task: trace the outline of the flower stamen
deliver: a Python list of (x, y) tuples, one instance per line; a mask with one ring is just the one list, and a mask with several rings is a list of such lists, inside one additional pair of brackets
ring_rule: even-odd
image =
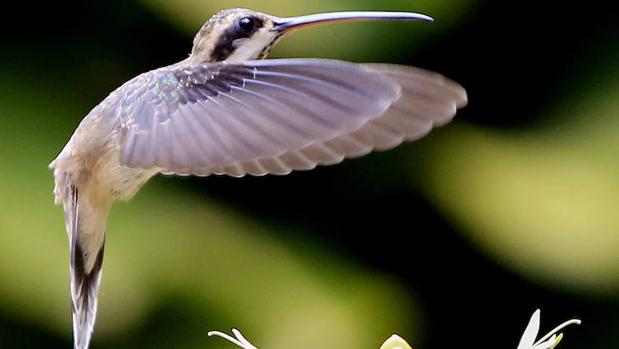
[(535, 345), (537, 345), (544, 341), (559, 331), (567, 326), (574, 324), (579, 325), (582, 323), (581, 320), (577, 319), (572, 319), (565, 322), (558, 326), (543, 337), (536, 342)]

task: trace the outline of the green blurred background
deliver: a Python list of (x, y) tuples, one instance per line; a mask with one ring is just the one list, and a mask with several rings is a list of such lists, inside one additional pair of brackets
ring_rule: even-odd
[(333, 25), (301, 31), (279, 44), (271, 57), (329, 57), (361, 62), (388, 62), (415, 65), (440, 72), (460, 82), (469, 92), (470, 104), (451, 124), (432, 133), (427, 139), (335, 166), (283, 177), (245, 178), (155, 178), (130, 203), (117, 205), (110, 218), (98, 323), (91, 348), (229, 348), (229, 344), (206, 337), (207, 330), (239, 327), (260, 349), (375, 348), (394, 331), (405, 337), (416, 348), (470, 347), (514, 348), (534, 308), (542, 307), (542, 332), (570, 316), (583, 318), (583, 326), (569, 331), (563, 348), (619, 348), (619, 24), (619, 13), (593, 1), (571, 5), (564, 2), (458, 0), (380, 1), (376, 0), (292, 1), (121, 0), (102, 2), (23, 3), (5, 13), (0, 32), (0, 262), (0, 348), (68, 348), (71, 344), (67, 246), (62, 210), (52, 204), (52, 174), (46, 167), (64, 145), (81, 118), (108, 93), (136, 74), (181, 60), (189, 53), (194, 32), (216, 11), (230, 7), (247, 7), (283, 16), (329, 11), (371, 9), (420, 11), (435, 17), (435, 23), (362, 23)]

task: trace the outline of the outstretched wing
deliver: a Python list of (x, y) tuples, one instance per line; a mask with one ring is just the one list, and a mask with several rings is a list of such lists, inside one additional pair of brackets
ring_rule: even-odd
[(466, 101), (466, 95), (461, 87), (435, 74), (396, 66), (362, 65), (330, 60), (293, 60), (254, 61), (238, 64), (215, 63), (186, 68), (163, 69), (142, 75), (127, 86), (118, 109), (121, 125), (121, 163), (127, 166), (147, 168), (158, 167), (165, 173), (204, 175), (214, 174), (242, 175), (285, 174), (292, 170), (309, 169), (319, 164), (337, 163), (346, 157), (362, 155), (375, 148), (384, 149), (394, 146), (407, 139), (413, 139), (452, 117), (457, 107)]

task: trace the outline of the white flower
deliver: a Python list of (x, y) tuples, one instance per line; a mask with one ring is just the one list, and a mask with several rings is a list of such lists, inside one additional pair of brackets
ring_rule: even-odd
[(535, 339), (538, 335), (540, 324), (540, 310), (538, 309), (533, 314), (517, 348), (518, 349), (552, 349), (560, 342), (563, 337), (563, 333), (556, 334), (558, 331), (571, 324), (579, 324), (582, 322), (576, 318), (563, 323), (535, 342)]
[(207, 332), (208, 336), (218, 336), (223, 338), (233, 343), (242, 348), (247, 349), (258, 349), (254, 345), (249, 342), (241, 333), (239, 330), (233, 328), (232, 331), (235, 337), (233, 337), (225, 333), (218, 331), (213, 331)]
[[(235, 344), (241, 348), (246, 349), (257, 349), (254, 345), (249, 342), (241, 333), (239, 330), (233, 328), (232, 331), (234, 337), (222, 332), (218, 331), (213, 331), (207, 332), (208, 336), (218, 336), (223, 338)], [(402, 338), (396, 334), (394, 334), (383, 343), (380, 349), (411, 349), (410, 345)]]
[(402, 338), (396, 334), (394, 334), (389, 338), (381, 345), (380, 349), (412, 349), (410, 345)]
[[(562, 333), (557, 334), (558, 331), (571, 324), (580, 324), (581, 320), (575, 319), (569, 320), (558, 326), (539, 340), (535, 341), (539, 331), (540, 323), (540, 310), (538, 309), (533, 314), (517, 348), (518, 349), (552, 349), (560, 342), (563, 337)], [(219, 331), (212, 331), (208, 332), (208, 336), (219, 336), (244, 349), (258, 349), (253, 345), (236, 329), (231, 329), (234, 337)], [(410, 345), (402, 338), (394, 334), (384, 342), (380, 349), (411, 349)]]

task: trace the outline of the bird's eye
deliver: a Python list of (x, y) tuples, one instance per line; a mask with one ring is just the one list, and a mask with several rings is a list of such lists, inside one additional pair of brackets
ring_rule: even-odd
[(237, 28), (240, 33), (247, 35), (252, 35), (259, 28), (261, 24), (259, 20), (255, 18), (251, 17), (244, 17), (240, 19), (239, 19), (237, 23)]

